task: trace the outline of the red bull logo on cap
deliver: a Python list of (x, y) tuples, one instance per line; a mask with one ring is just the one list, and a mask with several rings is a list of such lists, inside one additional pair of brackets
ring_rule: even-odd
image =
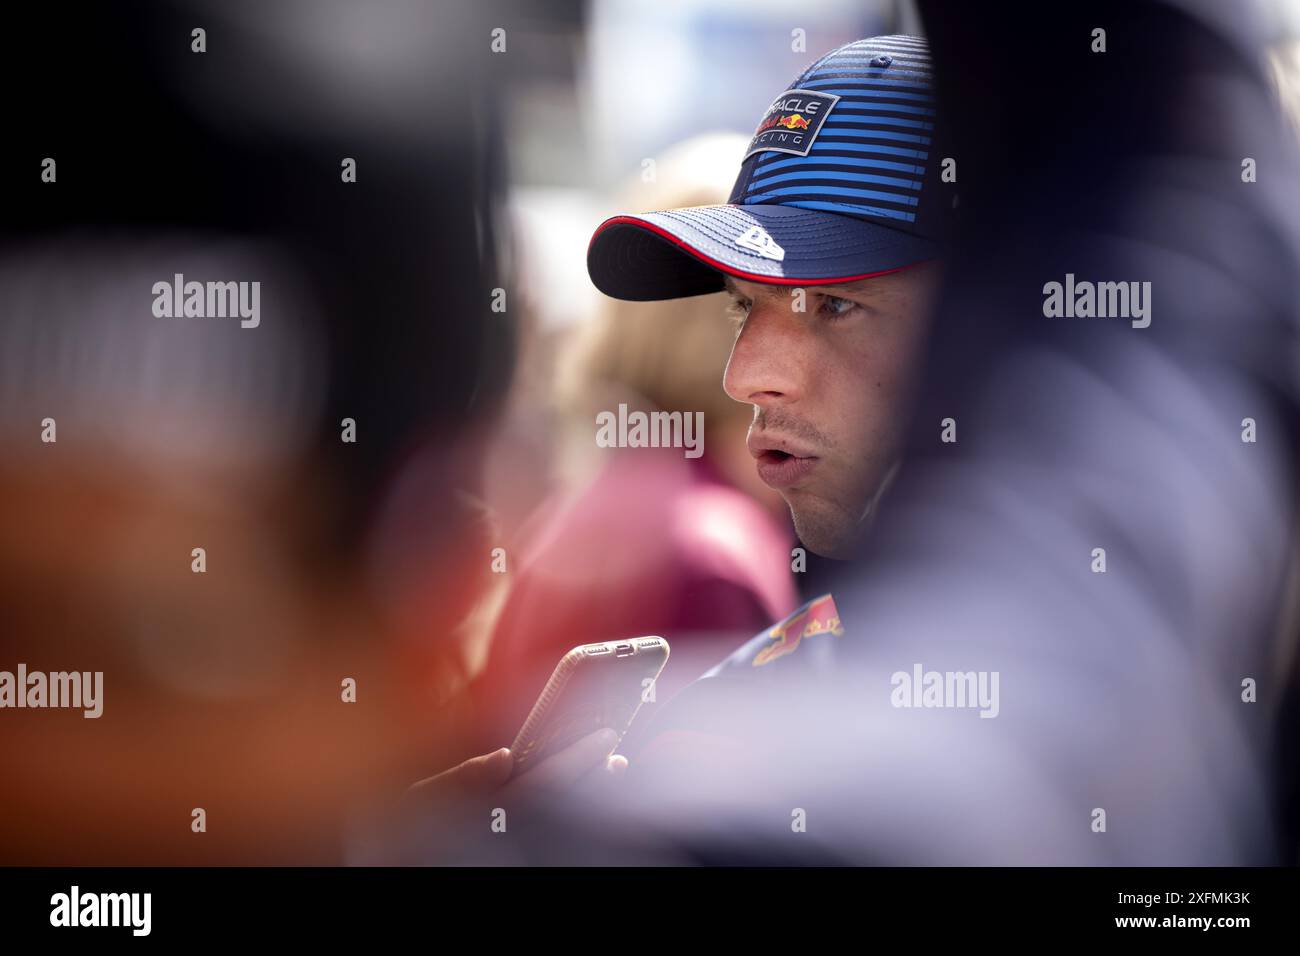
[(773, 114), (768, 116), (760, 126), (758, 132), (780, 127), (790, 130), (808, 130), (810, 126), (810, 121), (797, 112), (793, 114)]
[(745, 155), (747, 157), (755, 152), (768, 150), (806, 156), (826, 117), (841, 97), (833, 94), (798, 89), (786, 91), (772, 103), (758, 127)]

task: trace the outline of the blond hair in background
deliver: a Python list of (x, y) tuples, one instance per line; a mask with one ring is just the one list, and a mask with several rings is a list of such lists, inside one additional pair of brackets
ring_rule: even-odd
[[(779, 509), (779, 499), (757, 481), (742, 440), (753, 415), (750, 407), (731, 400), (722, 389), (722, 377), (737, 329), (728, 314), (728, 296), (720, 293), (645, 303), (604, 298), (595, 318), (580, 329), (558, 360), (556, 398), (570, 438), (563, 461), (589, 472), (593, 460), (592, 424), (596, 413), (626, 403), (630, 410), (704, 412), (706, 439), (704, 457), (724, 478), (770, 506)], [(749, 138), (738, 134), (713, 132), (674, 145), (656, 160), (652, 181), (639, 177), (618, 200), (618, 208), (647, 211), (726, 202)]]

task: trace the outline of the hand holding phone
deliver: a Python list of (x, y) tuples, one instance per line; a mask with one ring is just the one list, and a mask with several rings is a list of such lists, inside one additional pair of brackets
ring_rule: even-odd
[(572, 649), (561, 658), (510, 748), (514, 756), (513, 772), (516, 776), (577, 740), (602, 728), (612, 728), (617, 736), (610, 750), (622, 739), (668, 659), (669, 645), (662, 637), (647, 636), (638, 638), (581, 645)]
[[(412, 784), (407, 793), (410, 799), (424, 806), (473, 798), (500, 792), (512, 780), (513, 756), (507, 747), (489, 753), (470, 758), (454, 767)], [(609, 755), (617, 743), (617, 734), (611, 729), (603, 727), (604, 735), (599, 732), (582, 737), (565, 748), (553, 752), (545, 762), (537, 764), (526, 782), (532, 792), (562, 792), (575, 786), (589, 774), (600, 768), (614, 778), (627, 768), (627, 758)], [(514, 783), (507, 793), (513, 793), (518, 784)]]

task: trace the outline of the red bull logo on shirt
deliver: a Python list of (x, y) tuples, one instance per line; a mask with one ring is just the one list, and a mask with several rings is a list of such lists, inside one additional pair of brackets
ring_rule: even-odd
[(767, 636), (773, 641), (757, 653), (751, 663), (755, 667), (765, 665), (780, 657), (795, 651), (803, 639), (824, 634), (841, 636), (844, 632), (832, 595), (828, 594), (813, 599), (784, 620), (770, 628)]

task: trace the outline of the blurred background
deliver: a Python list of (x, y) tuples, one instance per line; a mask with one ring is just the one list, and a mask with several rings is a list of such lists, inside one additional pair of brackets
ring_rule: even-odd
[[(41, 4), (4, 37), (7, 96), (0, 283), (0, 669), (105, 671), (105, 714), (5, 712), (0, 863), (341, 862), (348, 828), (407, 782), (509, 742), (561, 653), (582, 641), (661, 633), (674, 648), (660, 699), (819, 590), (819, 567), (791, 574), (792, 529), (780, 499), (756, 481), (742, 442), (750, 412), (722, 395), (721, 377), (735, 329), (721, 295), (670, 303), (620, 303), (599, 296), (586, 277), (585, 248), (594, 226), (613, 213), (725, 201), (749, 135), (769, 101), (817, 56), (861, 36), (924, 32), (912, 3), (857, 0), (705, 0), (479, 3), (181, 2), (166, 4)], [(703, 412), (706, 438), (701, 459), (598, 448), (593, 439), (595, 413), (618, 408)], [(201, 280), (260, 279), (263, 321), (255, 331), (221, 319), (156, 320), (149, 287), (178, 273)], [(1300, 131), (1300, 1), (1264, 4), (1280, 105)], [(207, 838), (189, 829), (193, 807), (208, 811)], [(42, 158), (57, 159), (57, 182), (40, 182)], [(342, 183), (339, 163), (356, 159), (357, 183)], [(340, 702), (343, 679), (356, 679), (357, 703)], [(43, 419), (57, 421), (57, 443), (42, 442)], [(207, 571), (191, 571), (194, 547), (206, 549)], [(194, 27), (205, 29), (206, 52), (192, 51)], [(356, 442), (343, 442), (344, 419), (355, 420)]]

